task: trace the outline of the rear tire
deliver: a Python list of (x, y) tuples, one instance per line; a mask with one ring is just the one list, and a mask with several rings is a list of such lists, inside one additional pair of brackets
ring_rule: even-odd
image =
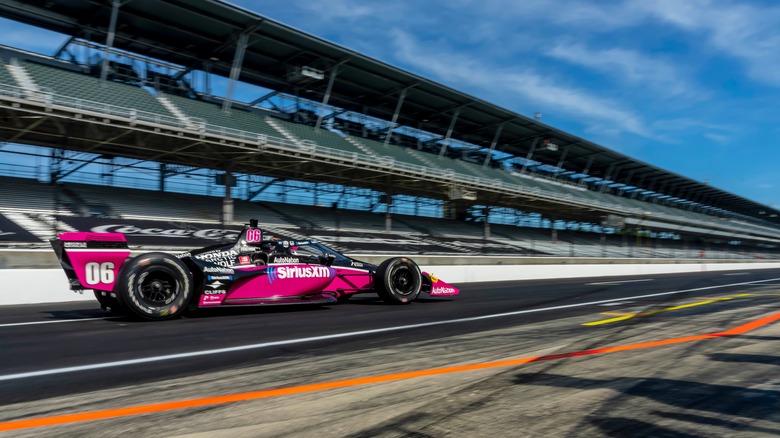
[(420, 292), (422, 284), (422, 275), (420, 270), (415, 262), (407, 258), (394, 258), (383, 261), (380, 265), (374, 277), (377, 293), (385, 302), (393, 304), (407, 304), (416, 299)]
[(178, 316), (187, 309), (193, 294), (193, 282), (188, 268), (180, 259), (165, 253), (147, 253), (128, 261), (120, 274), (116, 287), (117, 293), (117, 298), (122, 306), (126, 307), (132, 314), (145, 319), (154, 320), (170, 319)]

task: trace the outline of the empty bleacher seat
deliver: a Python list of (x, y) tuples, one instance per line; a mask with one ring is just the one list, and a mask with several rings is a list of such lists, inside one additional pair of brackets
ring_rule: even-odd
[(294, 123), (279, 119), (274, 119), (274, 122), (300, 140), (308, 141), (318, 145), (347, 152), (353, 153), (364, 154), (361, 150), (337, 134), (323, 129), (319, 129), (301, 124)]
[(190, 117), (201, 119), (207, 123), (216, 127), (223, 127), (256, 134), (263, 134), (270, 137), (281, 137), (281, 135), (265, 122), (263, 115), (257, 114), (238, 108), (231, 108), (229, 112), (224, 112), (219, 105), (191, 98), (166, 94), (165, 97), (180, 109), (185, 114)]
[(99, 78), (78, 72), (32, 62), (26, 62), (22, 65), (42, 91), (50, 91), (55, 94), (82, 100), (142, 111), (149, 113), (171, 117), (173, 116), (147, 91), (137, 86), (109, 81), (102, 82)]

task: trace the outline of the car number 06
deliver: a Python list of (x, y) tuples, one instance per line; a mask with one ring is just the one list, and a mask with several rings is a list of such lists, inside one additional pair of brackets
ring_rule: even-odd
[(85, 265), (86, 282), (90, 285), (95, 285), (100, 283), (105, 284), (112, 284), (115, 280), (114, 267), (115, 267), (114, 263), (110, 262), (96, 263), (98, 262), (90, 262)]
[(261, 242), (262, 238), (262, 231), (258, 229), (249, 229), (246, 233), (246, 238), (247, 242), (252, 243)]

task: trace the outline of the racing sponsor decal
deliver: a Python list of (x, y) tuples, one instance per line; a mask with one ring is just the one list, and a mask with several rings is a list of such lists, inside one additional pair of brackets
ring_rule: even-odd
[(433, 283), (437, 283), (439, 281), (438, 277), (437, 277), (432, 274), (430, 274), (429, 277)]
[(243, 265), (247, 265), (251, 264), (251, 260), (250, 256), (245, 255), (243, 256), (239, 256), (238, 259), (239, 264)]
[(300, 259), (296, 257), (275, 257), (272, 262), (274, 263), (287, 264), (295, 264), (300, 263)]
[(267, 276), (269, 283), (273, 284), (275, 280), (314, 278), (331, 278), (333, 275), (333, 271), (331, 268), (323, 266), (307, 266), (303, 267), (299, 266), (281, 266), (277, 267), (270, 267), (267, 271)]
[(185, 258), (191, 257), (191, 253), (189, 252), (186, 252), (175, 255), (178, 259)]
[(210, 295), (222, 295), (226, 294), (226, 290), (222, 289), (218, 289), (214, 290), (204, 290), (203, 294)]
[(216, 280), (233, 280), (233, 276), (231, 275), (213, 276), (209, 275), (208, 278), (209, 281)]
[(361, 268), (364, 267), (364, 263), (352, 261), (350, 262), (352, 267), (357, 267)]
[[(130, 244), (149, 244), (178, 245), (191, 247), (206, 246), (222, 241), (227, 242), (234, 241), (242, 233), (240, 228), (223, 227), (218, 224), (191, 223), (175, 221), (145, 220), (123, 220), (87, 217), (61, 217), (60, 220), (75, 229), (96, 232), (114, 232), (124, 234)], [(1, 219), (0, 220), (0, 229), (6, 230)]]
[(63, 242), (64, 248), (87, 248), (87, 242)]
[(431, 291), (432, 294), (454, 294), (456, 293), (456, 289), (452, 287), (433, 287)]
[(236, 272), (232, 269), (231, 269), (220, 267), (206, 267), (202, 269), (204, 273), (208, 273), (227, 274), (233, 274)]
[(206, 287), (214, 289), (216, 289), (226, 284), (219, 281), (214, 281), (214, 282), (207, 284)]
[(245, 236), (246, 242), (251, 243), (257, 243), (262, 241), (262, 231), (259, 229), (248, 229), (246, 232)]
[(219, 305), (226, 295), (222, 294), (207, 294), (209, 295), (203, 294), (205, 295), (201, 295), (200, 305)]
[(236, 230), (214, 229), (202, 229), (198, 230), (177, 228), (156, 228), (158, 227), (142, 228), (134, 225), (122, 224), (109, 224), (92, 227), (91, 232), (102, 232), (100, 233), (113, 232), (129, 235), (138, 235), (173, 238), (192, 238), (212, 240), (218, 240), (231, 238), (235, 238), (237, 234)]
[(224, 259), (229, 259), (238, 256), (239, 252), (235, 250), (230, 250), (226, 251), (219, 251), (209, 252), (201, 254), (196, 255), (195, 258), (201, 260), (210, 261), (214, 261)]

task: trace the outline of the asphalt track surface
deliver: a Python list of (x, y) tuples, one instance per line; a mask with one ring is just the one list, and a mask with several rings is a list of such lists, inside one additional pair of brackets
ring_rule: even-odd
[[(319, 307), (284, 307), (211, 309), (181, 319), (153, 323), (113, 317), (87, 302), (0, 307), (0, 410), (13, 408), (16, 416), (0, 417), (0, 424), (27, 416), (41, 416), (29, 406), (43, 405), (50, 399), (93, 395), (130, 388), (161, 388), (173, 381), (188, 381), (206, 375), (229, 375), (268, 370), (267, 376), (281, 387), (317, 381), (317, 371), (303, 371), (301, 363), (321, 369), (323, 380), (339, 379), (339, 371), (351, 378), (373, 373), (386, 376), (392, 369), (370, 368), (387, 359), (376, 352), (424, 349), (416, 355), (421, 367), (484, 360), (506, 346), (494, 344), (500, 335), (487, 338), (485, 334), (529, 332), (528, 343), (537, 335), (536, 350), (575, 340), (587, 340), (567, 349), (571, 357), (598, 353), (582, 353), (595, 346), (653, 342), (659, 338), (698, 341), (683, 337), (732, 328), (780, 310), (780, 269), (598, 279), (578, 279), (467, 284), (461, 286), (461, 295), (453, 299), (425, 299), (406, 306), (389, 306), (370, 296), (357, 296), (347, 304)], [(405, 436), (394, 429), (390, 435), (384, 429), (359, 429), (367, 435)], [(549, 375), (558, 390), (573, 382), (564, 375)], [(765, 404), (773, 409), (780, 408), (780, 400), (774, 392)], [(559, 349), (552, 355), (541, 360), (563, 359)], [(461, 435), (443, 430), (428, 436)], [(665, 324), (670, 322), (677, 321), (674, 333)], [(299, 369), (301, 379), (288, 375)], [(208, 394), (188, 393), (186, 399)], [(444, 364), (433, 361), (437, 358), (448, 358)], [(481, 338), (476, 347), (464, 347)], [(245, 435), (254, 437), (257, 431), (248, 430)], [(491, 433), (510, 433), (502, 428)], [(770, 363), (780, 365), (776, 356)]]

